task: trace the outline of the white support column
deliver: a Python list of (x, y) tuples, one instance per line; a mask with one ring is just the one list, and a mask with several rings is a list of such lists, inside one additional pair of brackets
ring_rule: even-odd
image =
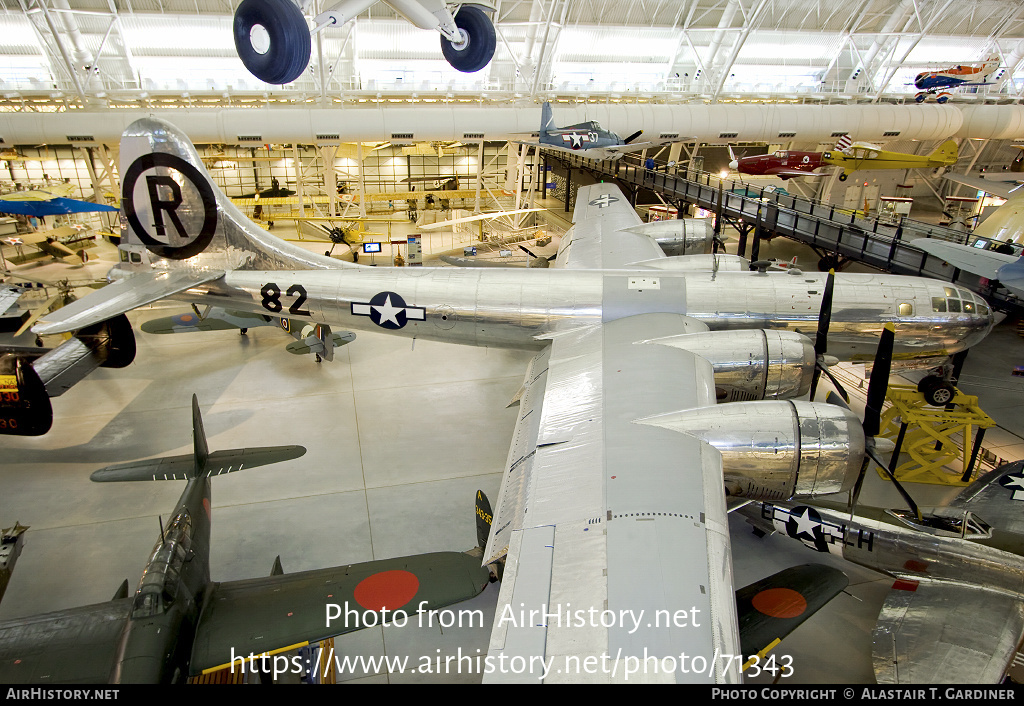
[(474, 210), (474, 214), (479, 214), (481, 211), (481, 193), (483, 182), (483, 171), (484, 167), (483, 163), (484, 155), (484, 140), (480, 139), (478, 146), (476, 176), (476, 188)]
[(300, 215), (305, 218), (306, 214), (304, 199), (304, 193), (300, 154), (298, 144), (293, 144), (293, 164), (296, 182), (296, 191), (299, 202)]
[(334, 216), (337, 212), (337, 173), (335, 169), (335, 158), (337, 151), (337, 146), (333, 145), (323, 145), (318, 148), (321, 159), (321, 171), (325, 187), (328, 193), (329, 216)]
[(363, 150), (363, 146), (362, 142), (357, 142), (357, 155), (359, 178), (359, 212), (362, 217), (366, 217), (366, 201), (365, 178), (363, 162), (364, 157)]

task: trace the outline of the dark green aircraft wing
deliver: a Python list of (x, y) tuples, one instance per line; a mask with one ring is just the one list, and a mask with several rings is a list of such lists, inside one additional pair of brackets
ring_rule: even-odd
[(115, 658), (117, 645), (123, 628), (128, 619), (133, 598), (129, 597), (103, 603), (7, 621), (0, 623), (0, 684), (37, 684), (108, 683)]
[[(192, 476), (195, 465), (195, 456), (191, 454), (177, 456), (165, 457), (112, 465), (96, 471), (89, 477), (96, 482), (136, 481), (145, 480), (187, 480)], [(294, 459), (302, 456), (307, 451), (304, 447), (296, 445), (264, 447), (218, 451), (209, 454), (205, 467), (206, 475), (213, 476)]]
[[(475, 597), (487, 586), (489, 573), (481, 564), (480, 558), (457, 552), (439, 552), (275, 576), (216, 584), (206, 600), (196, 633), (190, 665), (190, 676), (230, 668), (232, 657), (278, 653), (362, 628), (366, 612), (403, 610), (410, 616), (421, 610), (437, 609)], [(338, 615), (328, 624), (329, 609)], [(375, 614), (373, 624), (381, 617)]]
[(754, 655), (763, 656), (807, 619), (847, 587), (849, 580), (842, 571), (819, 564), (807, 564), (786, 569), (737, 591), (736, 595), (742, 654), (748, 658)]

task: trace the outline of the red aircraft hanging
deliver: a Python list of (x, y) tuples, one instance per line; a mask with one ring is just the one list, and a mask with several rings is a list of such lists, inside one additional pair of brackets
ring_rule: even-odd
[[(730, 145), (729, 149), (732, 159), (729, 164), (729, 168), (744, 174), (763, 176), (775, 176), (784, 180), (797, 177), (821, 177), (829, 175), (814, 172), (817, 168), (825, 165), (822, 152), (813, 152), (789, 150), (781, 150), (768, 154), (745, 157), (737, 159)], [(852, 142), (851, 137), (843, 135), (837, 143), (836, 149), (840, 151), (849, 147)]]

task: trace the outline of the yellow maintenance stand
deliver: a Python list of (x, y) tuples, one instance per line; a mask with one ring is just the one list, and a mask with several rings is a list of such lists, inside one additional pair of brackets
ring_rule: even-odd
[[(894, 460), (903, 452), (911, 458), (892, 470), (898, 480), (936, 484), (965, 485), (970, 481), (986, 429), (996, 425), (995, 421), (980, 409), (977, 396), (963, 394), (958, 390), (947, 407), (930, 406), (914, 385), (888, 385), (887, 398), (892, 405), (882, 414), (880, 435), (895, 441)], [(964, 472), (960, 475), (949, 471), (944, 467), (960, 459)], [(975, 427), (974, 444), (970, 444)], [(887, 478), (883, 472), (879, 469), (879, 476)]]

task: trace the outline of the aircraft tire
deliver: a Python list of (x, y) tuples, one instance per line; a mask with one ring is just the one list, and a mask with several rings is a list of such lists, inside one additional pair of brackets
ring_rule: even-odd
[(474, 6), (464, 5), (455, 17), (455, 24), (468, 35), (467, 46), (461, 50), (457, 49), (445, 37), (441, 35), (441, 47), (444, 57), (453, 68), (464, 73), (472, 73), (483, 69), (491, 60), (496, 48), (496, 33), (493, 25), (484, 11)]
[(946, 103), (949, 99), (949, 94), (941, 94), (937, 97), (936, 101), (937, 103), (942, 104)]
[(915, 97), (915, 102), (920, 103), (924, 102), (927, 98), (927, 94), (925, 93), (918, 93)]
[(844, 173), (839, 175), (839, 181), (843, 182), (847, 180), (848, 179), (848, 175)]
[(951, 402), (955, 395), (956, 391), (952, 384), (937, 376), (929, 375), (921, 380), (918, 385), (918, 391), (922, 393), (927, 403), (932, 406), (939, 407), (944, 407)]
[[(309, 63), (311, 50), (311, 37), (308, 25), (301, 11), (292, 0), (243, 0), (234, 14), (233, 31), (236, 50), (245, 67), (257, 78), (267, 83), (280, 85), (292, 82), (304, 72)], [(253, 46), (252, 32), (255, 27), (263, 27), (270, 46), (262, 53)]]

